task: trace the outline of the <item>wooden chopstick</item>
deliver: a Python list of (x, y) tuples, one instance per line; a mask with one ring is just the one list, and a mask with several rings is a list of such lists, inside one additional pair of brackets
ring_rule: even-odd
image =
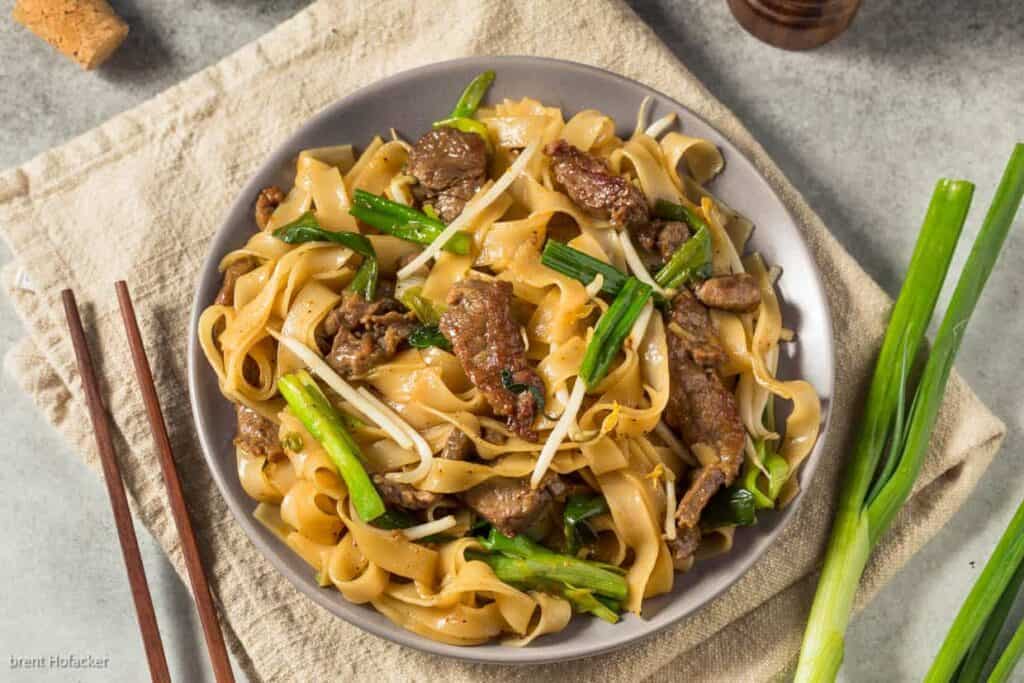
[(94, 431), (107, 490), (111, 505), (152, 680), (161, 683), (170, 683), (171, 679), (145, 573), (115, 452), (107, 413), (100, 392), (87, 341), (73, 292), (66, 288), (62, 293), (64, 309)]
[(181, 545), (194, 597), (200, 617), (213, 672), (218, 683), (234, 682), (234, 678), (192, 525), (187, 509), (166, 426), (131, 299), (125, 281), (117, 281), (115, 286), (133, 360), (150, 424)]

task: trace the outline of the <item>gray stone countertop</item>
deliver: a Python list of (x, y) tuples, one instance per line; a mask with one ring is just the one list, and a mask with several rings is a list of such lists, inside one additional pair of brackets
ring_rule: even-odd
[[(965, 244), (973, 238), (1013, 143), (1024, 138), (1024, 3), (1013, 0), (915, 0), (866, 2), (850, 32), (813, 53), (789, 53), (765, 46), (743, 32), (720, 0), (640, 2), (630, 3), (699, 78), (745, 122), (847, 249), (888, 292), (896, 294), (935, 180), (941, 176), (965, 177), (977, 183), (974, 211), (965, 231)], [(0, 416), (0, 491), (0, 518), (8, 520), (8, 534), (0, 549), (0, 681), (139, 681), (148, 674), (104, 488), (5, 374), (0, 389), (8, 401)], [(979, 396), (1008, 424), (1009, 434), (1002, 451), (964, 508), (851, 625), (842, 679), (850, 681), (919, 681), (962, 601), (1024, 493), (1021, 453), (1024, 443), (1023, 354), (1024, 317), (1019, 316), (1024, 285), (1024, 222), (1019, 220), (969, 330), (958, 365)], [(302, 0), (110, 0), (133, 27), (127, 42), (101, 71), (84, 73), (8, 19), (14, 0), (0, 0), (0, 168), (17, 164), (154, 95), (264, 33), (307, 4)], [(199, 628), (187, 592), (145, 529), (138, 533), (175, 681), (209, 681)], [(59, 654), (109, 659), (106, 668), (63, 675), (55, 669), (30, 671), (13, 668), (14, 658)], [(0, 297), (0, 350), (6, 350), (24, 332), (8, 301)], [(956, 272), (966, 256), (962, 248), (952, 266)], [(0, 263), (11, 255), (0, 245)]]

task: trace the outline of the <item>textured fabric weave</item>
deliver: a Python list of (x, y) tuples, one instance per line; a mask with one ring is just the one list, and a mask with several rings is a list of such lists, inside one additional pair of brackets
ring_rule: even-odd
[[(533, 680), (538, 669), (474, 665), (426, 655), (371, 636), (318, 608), (275, 572), (232, 519), (204, 464), (193, 430), (184, 380), (188, 315), (197, 272), (219, 220), (263, 158), (313, 114), (335, 100), (379, 78), (432, 61), (478, 54), (532, 54), (582, 61), (635, 78), (676, 98), (712, 123), (757, 165), (797, 220), (821, 271), (833, 313), (838, 355), (829, 449), (792, 523), (777, 543), (738, 583), (695, 616), (647, 641), (615, 654), (546, 667), (544, 675), (567, 680), (768, 680), (792, 664), (814, 588), (814, 570), (824, 547), (842, 453), (851, 440), (856, 414), (891, 302), (848, 255), (740, 122), (700, 84), (626, 5), (608, 0), (575, 0), (569, 13), (563, 3), (486, 1), (412, 3), (321, 0), (251, 45), (146, 103), (0, 177), (0, 228), (15, 257), (4, 271), (4, 284), (29, 332), (6, 356), (6, 366), (47, 416), (94, 468), (97, 460), (60, 305), (59, 290), (72, 286), (85, 307), (133, 507), (182, 574), (183, 563), (117, 312), (112, 282), (122, 277), (131, 284), (195, 524), (231, 648), (253, 681), (375, 680), (388, 681)], [(999, 446), (1005, 429), (954, 373), (915, 496), (871, 559), (857, 603), (861, 607), (948, 519), (971, 491)], [(36, 291), (19, 290), (15, 275), (22, 268)]]

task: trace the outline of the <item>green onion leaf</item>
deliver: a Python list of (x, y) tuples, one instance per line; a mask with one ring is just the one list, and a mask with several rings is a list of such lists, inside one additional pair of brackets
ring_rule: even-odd
[(342, 231), (331, 231), (322, 228), (313, 212), (307, 211), (294, 221), (273, 231), (274, 237), (288, 244), (298, 244), (323, 241), (337, 243), (361, 255), (364, 259), (348, 286), (348, 290), (360, 293), (368, 302), (374, 299), (378, 277), (378, 262), (374, 248), (366, 237), (358, 233)]
[(440, 312), (432, 301), (422, 296), (422, 286), (415, 286), (409, 287), (402, 291), (398, 298), (400, 302), (416, 315), (421, 322), (428, 326), (437, 326), (440, 319)]
[(600, 495), (573, 495), (568, 498), (563, 513), (563, 527), (566, 544), (566, 552), (574, 557), (582, 544), (582, 535), (586, 534), (592, 537), (597, 537), (586, 521), (595, 516), (608, 513), (609, 509), (605, 498)]
[(409, 343), (413, 348), (423, 349), (432, 347), (436, 347), (449, 352), (452, 348), (450, 343), (437, 326), (431, 325), (422, 325), (414, 329), (407, 339)]
[(736, 526), (751, 526), (756, 524), (756, 516), (754, 495), (744, 487), (734, 486), (720, 491), (713, 496), (701, 514), (700, 523), (702, 530), (709, 531), (718, 528)]
[(501, 374), (501, 381), (504, 388), (516, 395), (529, 391), (534, 397), (537, 407), (537, 413), (543, 413), (546, 401), (543, 391), (531, 384), (521, 383), (517, 383), (513, 381), (513, 373), (508, 369), (502, 369)]

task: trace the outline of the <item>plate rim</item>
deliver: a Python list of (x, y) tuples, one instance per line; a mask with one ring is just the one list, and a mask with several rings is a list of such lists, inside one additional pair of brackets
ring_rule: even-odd
[[(563, 59), (525, 55), (465, 57), (430, 63), (393, 73), (333, 101), (293, 130), (250, 174), (219, 222), (196, 274), (188, 331), (187, 376), (190, 410), (205, 465), (236, 522), (261, 555), (302, 594), (336, 618), (383, 639), (430, 654), (475, 663), (526, 666), (564, 662), (617, 651), (657, 635), (705, 609), (745, 575), (790, 524), (816, 472), (830, 435), (837, 372), (832, 311), (820, 270), (799, 223), (776, 190), (751, 159), (722, 130), (678, 100), (639, 81), (604, 68)], [(209, 370), (196, 333), (200, 316), (207, 304), (200, 299), (206, 269), (215, 258), (218, 263), (223, 254), (213, 249), (226, 233), (243, 199), (259, 189), (257, 179), (280, 165), (280, 159), (308, 130), (333, 117), (356, 101), (377, 96), (380, 92), (409, 79), (461, 66), (500, 69), (502, 64), (532, 65), (587, 73), (631, 85), (652, 96), (660, 98), (717, 132), (772, 196), (796, 230), (797, 245), (811, 265), (808, 275), (820, 294), (824, 322), (822, 339), (827, 365), (823, 395), (829, 399), (823, 410), (818, 439), (799, 470), (800, 490), (790, 505), (780, 512), (775, 526), (764, 537), (764, 546), (741, 560), (731, 569), (732, 575), (722, 586), (710, 590), (701, 603), (657, 626), (627, 635), (613, 643), (567, 648), (558, 653), (541, 653), (528, 647), (487, 650), (483, 656), (479, 647), (450, 645), (428, 639), (390, 622), (383, 628), (346, 607), (362, 609), (362, 605), (342, 605), (286, 564), (278, 551), (256, 535), (254, 517), (229, 491), (227, 479), (214, 464), (216, 449), (206, 433), (213, 429), (199, 410), (199, 373)]]

